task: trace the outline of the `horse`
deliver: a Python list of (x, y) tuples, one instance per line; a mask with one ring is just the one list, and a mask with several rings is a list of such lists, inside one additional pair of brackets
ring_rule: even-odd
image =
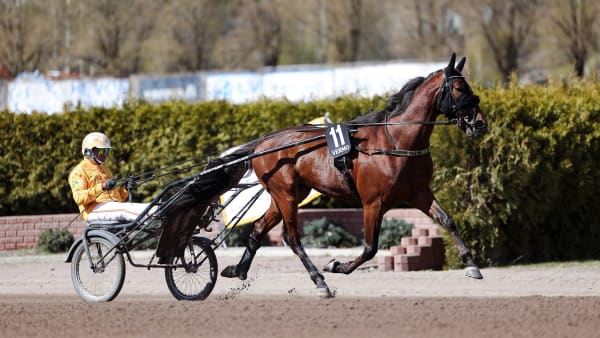
[[(345, 171), (336, 168), (323, 138), (319, 138), (325, 131), (324, 127), (294, 126), (267, 135), (252, 144), (254, 153), (268, 152), (251, 159), (251, 166), (262, 185), (273, 198), (267, 212), (254, 223), (244, 252), (238, 264), (226, 267), (221, 273), (223, 277), (246, 279), (247, 273), (261, 242), (270, 230), (283, 220), (283, 239), (302, 262), (322, 298), (333, 297), (323, 275), (305, 253), (298, 230), (298, 205), (312, 189), (334, 198), (359, 199), (363, 209), (364, 219), (364, 248), (359, 256), (348, 262), (331, 261), (322, 269), (326, 272), (349, 274), (366, 261), (374, 257), (378, 247), (378, 237), (384, 213), (394, 207), (409, 205), (422, 211), (444, 227), (451, 235), (466, 267), (466, 276), (479, 279), (483, 277), (470, 251), (459, 234), (454, 221), (436, 199), (430, 187), (433, 171), (433, 163), (430, 153), (430, 138), (438, 116), (443, 115), (471, 138), (480, 136), (486, 131), (487, 123), (479, 106), (479, 99), (461, 73), (467, 58), (463, 57), (455, 66), (456, 56), (453, 52), (447, 66), (424, 77), (417, 77), (406, 83), (399, 92), (392, 96), (385, 108), (356, 118), (345, 124), (353, 133), (351, 140), (352, 148), (347, 157)], [(272, 152), (267, 151), (279, 147), (283, 149)]]

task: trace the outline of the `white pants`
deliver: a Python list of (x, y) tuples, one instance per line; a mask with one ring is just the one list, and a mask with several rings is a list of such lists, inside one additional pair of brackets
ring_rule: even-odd
[[(97, 205), (88, 215), (87, 222), (100, 221), (133, 221), (148, 207), (149, 203), (114, 202), (104, 202)], [(156, 207), (153, 207), (146, 215), (150, 215), (155, 211)]]

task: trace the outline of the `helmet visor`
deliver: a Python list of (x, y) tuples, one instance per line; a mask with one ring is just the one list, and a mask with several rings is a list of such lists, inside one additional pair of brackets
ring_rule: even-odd
[(101, 163), (105, 162), (108, 156), (109, 152), (109, 148), (94, 148), (96, 147), (92, 148), (92, 151), (95, 157), (98, 161), (100, 163)]

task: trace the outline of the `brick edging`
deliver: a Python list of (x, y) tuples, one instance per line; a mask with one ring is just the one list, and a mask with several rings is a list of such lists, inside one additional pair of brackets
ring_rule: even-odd
[(79, 214), (52, 214), (48, 215), (9, 216), (0, 217), (0, 251), (8, 250), (27, 249), (36, 248), (37, 240), (42, 231), (46, 229), (59, 229), (66, 228), (72, 233), (74, 237), (79, 237), (86, 225), (84, 221), (79, 218)]
[[(43, 230), (52, 228), (56, 229), (67, 228), (75, 238), (80, 236), (87, 224), (76, 214), (49, 214), (47, 215), (8, 216), (0, 217), (0, 251), (35, 248), (39, 236)], [(362, 209), (341, 208), (343, 209), (300, 209), (298, 219), (300, 233), (304, 223), (314, 219), (325, 217), (341, 225), (358, 238), (362, 240), (363, 236), (363, 228)], [(430, 227), (433, 222), (420, 211), (415, 209), (393, 209), (384, 214), (385, 218), (399, 218), (414, 224), (415, 228)], [(274, 244), (282, 245), (281, 234), (281, 223), (268, 234)]]

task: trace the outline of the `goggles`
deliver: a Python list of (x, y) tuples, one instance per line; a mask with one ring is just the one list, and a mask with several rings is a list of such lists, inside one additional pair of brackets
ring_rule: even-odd
[(101, 156), (108, 155), (109, 151), (109, 148), (92, 148), (93, 152), (98, 156)]

